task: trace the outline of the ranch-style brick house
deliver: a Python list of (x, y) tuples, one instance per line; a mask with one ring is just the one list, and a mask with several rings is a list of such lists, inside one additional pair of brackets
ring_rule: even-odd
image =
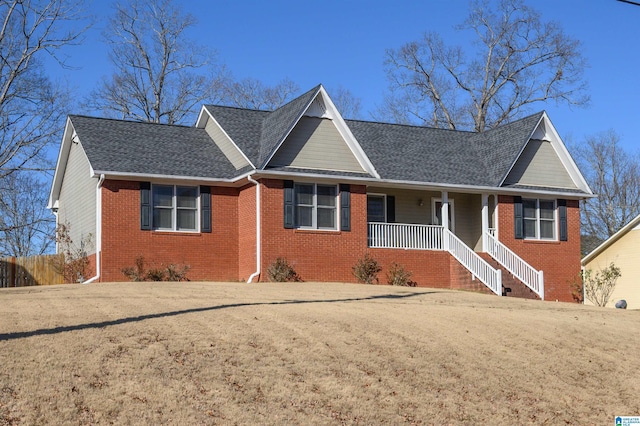
[(122, 269), (133, 265), (140, 255), (150, 264), (189, 264), (189, 280), (267, 281), (267, 268), (279, 257), (285, 258), (304, 281), (356, 281), (351, 269), (367, 252), (382, 265), (381, 282), (394, 261), (413, 273), (411, 279), (422, 286), (460, 288), (548, 300), (572, 301), (570, 284), (580, 273), (579, 200), (594, 196), (544, 111), (483, 133), (459, 131), (343, 119), (321, 84), (273, 112), (204, 104), (194, 127), (145, 123), (72, 115), (67, 120), (49, 200), (58, 223), (69, 223), (74, 242), (92, 234), (94, 243), (88, 248), (95, 276), (85, 281), (125, 281)]

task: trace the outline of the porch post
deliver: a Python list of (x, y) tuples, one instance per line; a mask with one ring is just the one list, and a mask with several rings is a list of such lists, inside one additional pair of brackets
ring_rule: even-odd
[(487, 193), (483, 193), (482, 196), (482, 252), (486, 252), (488, 247), (487, 236), (489, 225), (489, 215), (488, 200), (489, 196)]
[(442, 225), (445, 229), (449, 229), (449, 210), (448, 195), (448, 191), (442, 191), (441, 195), (442, 203), (441, 211)]

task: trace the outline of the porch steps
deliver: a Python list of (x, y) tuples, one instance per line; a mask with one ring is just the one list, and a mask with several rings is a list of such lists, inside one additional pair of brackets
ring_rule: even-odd
[(502, 296), (540, 300), (539, 296), (518, 279), (514, 276), (487, 253), (476, 253), (486, 261), (494, 268), (502, 270)]

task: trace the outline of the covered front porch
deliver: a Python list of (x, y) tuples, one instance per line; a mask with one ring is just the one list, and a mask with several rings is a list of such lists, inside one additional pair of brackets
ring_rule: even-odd
[[(496, 194), (474, 194), (445, 191), (425, 191), (405, 189), (375, 188), (367, 188), (368, 247), (372, 249), (393, 249), (447, 251), (473, 275), (496, 294), (502, 295), (502, 269), (506, 270), (537, 294), (540, 298), (544, 298), (543, 272), (534, 269), (507, 247), (498, 240), (499, 231), (496, 227), (498, 203)], [(486, 253), (502, 267), (495, 268), (477, 253)]]

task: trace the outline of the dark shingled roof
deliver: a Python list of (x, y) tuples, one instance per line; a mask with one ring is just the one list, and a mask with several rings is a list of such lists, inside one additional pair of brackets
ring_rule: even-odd
[(244, 109), (232, 107), (209, 105), (204, 106), (226, 132), (233, 141), (254, 165), (259, 165), (260, 146), (259, 142), (261, 137), (263, 122), (270, 112), (268, 111)]
[(94, 170), (105, 172), (118, 172), (142, 174), (213, 178), (231, 178), (239, 173), (212, 141), (204, 130), (191, 127), (134, 122), (72, 115), (70, 119)]
[[(541, 112), (488, 131), (480, 133), (352, 120), (344, 120), (382, 179), (413, 182), (470, 186), (499, 187), (543, 116)], [(253, 169), (249, 166), (237, 171), (204, 130), (192, 127), (163, 125), (76, 116), (70, 116), (94, 171), (214, 178), (232, 178)], [(211, 105), (204, 106), (258, 170), (263, 169), (268, 159), (307, 107), (318, 94), (322, 86), (318, 86), (273, 112)], [(269, 170), (291, 173), (315, 173), (348, 177), (372, 177), (366, 173), (347, 173), (330, 171), (304, 170), (284, 167)]]
[(479, 133), (422, 127), (347, 120), (347, 124), (380, 175), (383, 179), (480, 186), (498, 186), (534, 130), (543, 113), (539, 113), (490, 131)]

